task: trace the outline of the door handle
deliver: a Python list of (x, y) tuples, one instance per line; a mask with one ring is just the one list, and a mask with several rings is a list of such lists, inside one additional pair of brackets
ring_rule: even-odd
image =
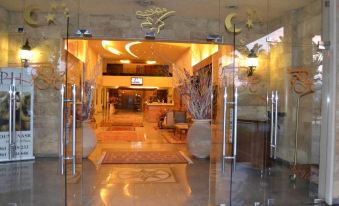
[[(238, 112), (237, 113), (238, 105), (238, 92), (236, 87), (234, 90), (234, 101), (232, 102), (228, 102), (227, 99), (227, 89), (225, 86), (224, 95), (224, 117), (223, 140), (223, 156), (222, 167), (222, 171), (225, 172), (225, 165), (224, 161), (227, 160), (232, 160), (234, 161), (233, 168), (235, 168), (237, 153), (237, 122), (238, 116), (237, 118)], [(226, 129), (227, 111), (227, 104), (232, 104), (234, 109), (233, 114), (232, 134), (230, 138), (230, 143), (234, 144), (233, 145), (233, 149), (232, 156), (228, 156), (226, 153)]]
[(64, 124), (64, 114), (65, 110), (64, 106), (65, 100), (65, 85), (63, 84), (61, 85), (60, 94), (60, 114), (61, 112), (60, 119), (60, 123), (59, 140), (59, 146), (60, 146), (59, 151), (60, 167), (61, 173), (63, 176), (64, 172), (64, 136), (65, 134), (64, 129), (65, 131)]
[[(71, 160), (72, 162), (72, 175), (74, 176), (76, 173), (76, 86), (74, 83), (72, 86), (72, 98), (71, 100), (67, 99), (65, 99), (65, 90), (67, 89), (65, 85), (62, 85), (60, 91), (60, 98), (61, 102), (60, 106), (61, 110), (60, 120), (59, 143), (60, 146), (59, 151), (60, 164), (61, 174), (64, 175), (65, 171), (65, 160)], [(69, 121), (68, 114), (68, 112), (65, 117), (65, 102), (67, 105), (68, 101), (72, 103), (72, 155), (70, 156), (66, 156), (65, 158), (65, 146), (64, 142), (67, 138), (68, 134), (69, 133), (64, 131), (69, 129), (67, 125), (68, 125), (67, 121)], [(66, 125), (65, 123), (65, 118), (66, 119)], [(67, 146), (68, 142), (66, 142)]]
[(271, 114), (270, 121), (271, 119), (270, 130), (270, 143), (271, 151), (270, 149), (271, 153), (271, 158), (274, 158), (275, 151), (274, 136), (274, 132), (275, 134), (274, 130), (275, 128), (274, 121), (275, 105), (274, 107), (275, 102), (275, 98), (274, 94), (275, 95), (273, 91), (272, 90), (270, 101), (271, 99)]
[(11, 161), (15, 155), (15, 141), (14, 141), (16, 137), (16, 88), (15, 79), (12, 75), (12, 82), (10, 86), (9, 93), (9, 135), (9, 158)]
[(275, 146), (274, 159), (276, 159), (277, 142), (277, 138), (278, 126), (278, 100), (279, 100), (278, 96), (278, 92), (276, 89), (275, 94), (275, 123), (274, 128), (275, 126), (274, 131), (274, 144)]
[(76, 86), (74, 83), (72, 86), (72, 108), (73, 106), (72, 113), (72, 172), (73, 176), (75, 175), (76, 171)]
[(225, 87), (224, 90), (224, 96), (223, 113), (223, 140), (222, 153), (223, 157), (222, 164), (222, 171), (224, 174), (225, 170), (225, 162), (224, 162), (226, 155), (226, 129), (227, 113), (227, 87)]
[(277, 140), (278, 124), (278, 99), (279, 101), (278, 95), (278, 91), (276, 90), (277, 91), (272, 91), (271, 98), (271, 126), (270, 137), (271, 145), (270, 143), (271, 149), (271, 158), (276, 159)]

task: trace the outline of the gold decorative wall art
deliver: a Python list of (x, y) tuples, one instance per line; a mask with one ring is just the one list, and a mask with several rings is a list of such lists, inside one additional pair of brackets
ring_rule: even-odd
[[(254, 24), (254, 22), (262, 22), (262, 20), (257, 14), (256, 10), (251, 9), (247, 9), (246, 14), (246, 22), (245, 24), (246, 26), (249, 30), (253, 28)], [(235, 12), (228, 14), (225, 19), (225, 27), (227, 31), (231, 33), (239, 34), (243, 31), (242, 30), (241, 28), (234, 28), (234, 25), (233, 20), (237, 15), (237, 13), (233, 13)]]
[(312, 76), (309, 71), (309, 69), (303, 68), (292, 68), (294, 69), (290, 69), (289, 72), (291, 76), (290, 84), (292, 92), (293, 91), (299, 95), (309, 91), (312, 91), (312, 87), (314, 83), (313, 77)]
[(238, 28), (234, 28), (233, 17), (234, 19), (237, 15), (236, 13), (232, 13), (228, 15), (227, 16), (225, 20), (225, 26), (227, 30), (228, 31), (232, 33), (238, 34), (241, 33), (242, 29)]
[(26, 7), (25, 6), (23, 13), (23, 17), (26, 23), (31, 26), (34, 27), (36, 27), (40, 25), (40, 24), (37, 20), (32, 18), (33, 13), (39, 10), (39, 7), (36, 5), (30, 5)]
[(156, 7), (141, 11), (137, 11), (136, 13), (136, 17), (139, 19), (143, 19), (143, 21), (140, 25), (143, 31), (152, 31), (157, 33), (158, 34), (159, 34), (161, 29), (163, 29), (165, 25), (165, 21), (164, 20), (175, 13), (177, 11), (171, 11), (165, 8)]
[(47, 22), (42, 22), (41, 20), (33, 18), (33, 14), (40, 10), (40, 6), (38, 5), (29, 5), (24, 8), (23, 15), (24, 21), (29, 25), (33, 27), (36, 27), (45, 25), (55, 24), (55, 20), (58, 9), (62, 10), (64, 15), (67, 17), (69, 16), (69, 10), (65, 3), (58, 3), (54, 1), (50, 5), (49, 11), (47, 15), (45, 17), (45, 21)]
[(60, 89), (63, 82), (64, 77), (64, 73), (59, 73), (61, 72), (57, 71), (56, 67), (54, 66), (50, 63), (36, 63), (30, 65), (30, 69), (29, 71), (34, 81), (34, 85), (37, 89), (42, 90), (44, 90), (52, 88), (58, 90)]

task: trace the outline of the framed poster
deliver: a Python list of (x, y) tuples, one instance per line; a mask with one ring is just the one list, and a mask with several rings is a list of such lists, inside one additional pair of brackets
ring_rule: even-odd
[(31, 77), (25, 69), (21, 68), (2, 68), (0, 71), (0, 162), (34, 159), (33, 152), (33, 104), (34, 90)]

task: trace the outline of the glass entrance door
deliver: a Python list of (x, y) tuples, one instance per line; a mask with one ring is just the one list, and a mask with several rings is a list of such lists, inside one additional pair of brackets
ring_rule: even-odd
[(88, 90), (84, 90), (84, 72), (85, 68), (82, 62), (71, 54), (67, 52), (67, 61), (67, 74), (65, 77), (65, 83), (61, 86), (60, 93), (60, 106), (61, 110), (60, 121), (59, 151), (60, 171), (61, 175), (65, 177), (65, 189), (66, 205), (82, 205), (83, 198), (82, 197), (83, 169), (82, 171), (83, 145), (83, 121), (87, 114), (83, 102)]
[[(213, 83), (216, 92), (214, 96), (212, 128), (212, 140), (210, 188), (210, 204), (215, 205), (298, 205), (322, 203), (318, 189), (321, 183), (319, 174), (321, 169), (320, 159), (321, 125), (322, 113), (321, 109), (322, 99), (323, 51), (320, 46), (322, 29), (315, 24), (311, 24), (315, 27), (302, 30), (291, 22), (298, 20), (308, 22), (312, 16), (305, 16), (305, 11), (312, 6), (319, 9), (312, 18), (321, 19), (321, 2), (314, 1), (311, 5), (306, 5), (293, 12), (287, 10), (285, 15), (291, 14), (290, 20), (282, 23), (271, 24), (267, 23), (264, 35), (257, 37), (253, 34), (252, 40), (244, 43), (240, 35), (234, 35), (234, 42), (219, 47), (218, 56), (214, 61), (218, 65), (218, 69), (214, 70)], [(252, 64), (250, 57), (256, 57), (258, 64)], [(267, 8), (271, 8), (267, 1)], [(297, 29), (292, 32), (291, 28)]]

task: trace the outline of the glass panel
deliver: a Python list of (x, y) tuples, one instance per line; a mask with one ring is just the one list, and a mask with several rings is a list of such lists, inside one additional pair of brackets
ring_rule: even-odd
[(83, 97), (84, 93), (83, 86), (83, 78), (84, 66), (83, 62), (76, 57), (71, 54), (72, 53), (67, 53), (68, 57), (64, 60), (67, 64), (67, 75), (65, 99), (68, 101), (65, 105), (65, 113), (66, 127), (65, 125), (66, 131), (65, 147), (66, 161), (65, 168), (67, 199), (66, 198), (67, 204), (74, 205), (81, 205), (82, 197), (82, 167), (83, 145), (82, 139), (83, 139), (82, 123), (84, 111), (83, 104)]
[[(254, 26), (253, 32), (243, 31), (236, 35), (232, 44), (230, 35), (224, 39), (231, 45), (235, 45), (235, 52), (234, 61), (232, 48), (226, 52), (220, 48), (219, 63), (220, 67), (218, 76), (216, 70), (213, 82), (217, 88), (216, 102), (213, 109), (216, 113), (213, 122), (212, 133), (214, 142), (211, 154), (210, 198), (211, 204), (240, 205), (280, 205), (284, 204), (299, 205), (312, 202), (318, 198), (319, 173), (320, 139), (322, 68), (322, 51), (318, 50), (321, 39), (321, 22), (322, 18), (321, 1), (317, 1), (307, 4), (302, 1), (295, 1), (288, 6), (280, 5), (265, 0), (259, 1), (251, 8), (263, 11), (256, 15), (264, 15), (261, 26)], [(258, 67), (249, 67), (246, 61), (251, 54), (252, 48), (258, 57)], [(238, 15), (234, 25), (238, 28), (246, 23), (244, 16)], [(250, 6), (250, 2), (243, 2), (238, 4), (244, 7)], [(225, 159), (224, 171), (222, 165), (223, 155)], [(237, 137), (237, 146), (235, 146), (235, 137)], [(236, 148), (236, 159), (234, 154)]]

